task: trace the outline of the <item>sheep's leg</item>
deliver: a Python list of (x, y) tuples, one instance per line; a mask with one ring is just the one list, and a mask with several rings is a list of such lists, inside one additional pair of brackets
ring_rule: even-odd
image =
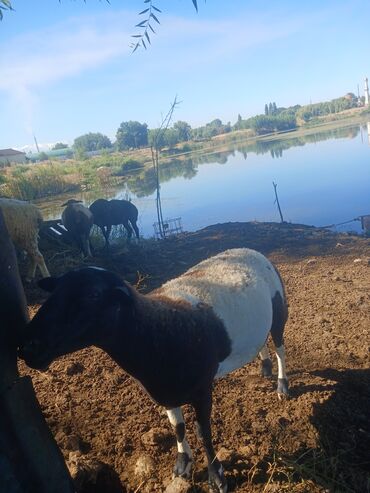
[(105, 239), (105, 247), (108, 251), (109, 245), (109, 237), (111, 230), (111, 226), (100, 226), (102, 233)]
[(278, 365), (278, 382), (277, 391), (280, 399), (283, 396), (289, 396), (289, 388), (288, 381), (286, 373), (285, 358), (285, 352), (284, 343), (282, 345), (276, 348), (276, 353)]
[(81, 237), (81, 247), (82, 253), (84, 257), (91, 257), (92, 255), (91, 256), (90, 244), (88, 235), (84, 234)]
[(27, 282), (31, 282), (31, 281), (35, 276), (36, 269), (37, 265), (37, 263), (33, 256), (29, 255), (29, 261), (30, 261), (27, 275), (26, 280)]
[(38, 249), (37, 243), (31, 244), (29, 249), (26, 250), (29, 256), (31, 261), (28, 273), (27, 280), (35, 278), (36, 267), (38, 266), (40, 270), (43, 277), (50, 277), (50, 274), (47, 268), (43, 257), (41, 253)]
[(132, 228), (133, 228), (137, 239), (139, 239), (139, 231), (138, 227), (136, 223), (136, 221), (132, 221), (134, 220), (130, 221)]
[(280, 398), (284, 396), (289, 396), (289, 388), (285, 365), (285, 351), (283, 337), (284, 329), (288, 314), (287, 307), (280, 293), (277, 293), (272, 300), (273, 312), (273, 318), (271, 330), (271, 335), (275, 346), (278, 365), (278, 382), (277, 391)]
[(198, 436), (202, 441), (206, 454), (208, 465), (208, 478), (209, 488), (211, 493), (227, 493), (227, 483), (223, 472), (223, 468), (214, 451), (212, 440), (210, 420), (212, 405), (212, 393), (211, 387), (205, 390), (198, 398), (198, 399), (192, 402), (196, 415)]
[(259, 353), (259, 355), (261, 359), (261, 372), (262, 376), (268, 378), (272, 376), (272, 363), (267, 346), (267, 344), (265, 344)]
[(176, 463), (173, 470), (174, 476), (178, 476), (186, 478), (189, 478), (192, 466), (192, 453), (189, 445), (185, 437), (185, 425), (182, 412), (181, 407), (177, 407), (179, 408), (167, 409), (166, 411), (170, 422), (175, 432), (177, 443), (177, 450), (178, 450)]
[(128, 221), (129, 220), (124, 220), (122, 223), (127, 232), (128, 236), (128, 242), (131, 239), (132, 235), (132, 229)]

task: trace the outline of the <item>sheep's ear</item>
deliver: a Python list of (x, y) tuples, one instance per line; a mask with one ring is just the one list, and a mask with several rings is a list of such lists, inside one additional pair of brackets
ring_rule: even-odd
[(129, 287), (125, 284), (121, 285), (123, 286), (118, 286), (113, 289), (112, 292), (111, 299), (112, 299), (119, 302), (123, 304), (131, 304), (133, 297), (132, 293)]
[(47, 277), (38, 281), (38, 286), (42, 289), (48, 292), (53, 292), (56, 287), (58, 283), (58, 278), (56, 277)]

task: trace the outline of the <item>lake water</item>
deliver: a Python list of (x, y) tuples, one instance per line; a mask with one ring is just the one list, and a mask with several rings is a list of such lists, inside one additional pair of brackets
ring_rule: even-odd
[[(342, 223), (361, 215), (370, 214), (370, 148), (367, 127), (353, 126), (313, 133), (302, 137), (287, 136), (278, 139), (232, 144), (227, 150), (201, 155), (182, 161), (178, 160), (164, 165), (161, 172), (161, 193), (163, 217), (171, 219), (180, 217), (184, 231), (193, 231), (211, 224), (233, 221), (280, 221), (275, 199), (272, 181), (276, 183), (283, 216), (286, 221), (318, 226)], [(155, 201), (155, 181), (152, 169), (131, 178), (121, 189), (92, 195), (82, 195), (87, 205), (98, 196), (132, 199), (139, 209), (139, 228), (144, 236), (154, 236), (153, 224), (157, 219)], [(360, 231), (360, 222), (352, 222), (333, 229), (340, 231)], [(59, 215), (46, 207), (47, 216)]]

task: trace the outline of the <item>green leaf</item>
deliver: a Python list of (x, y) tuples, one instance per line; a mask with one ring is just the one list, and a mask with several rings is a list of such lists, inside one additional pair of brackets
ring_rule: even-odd
[(197, 0), (192, 0), (194, 6), (197, 12), (198, 12)]
[(139, 15), (141, 15), (149, 11), (149, 8), (148, 8), (144, 10), (139, 13)]
[(146, 45), (143, 38), (142, 40), (141, 38), (141, 42), (145, 49), (147, 49)]
[(158, 12), (161, 13), (163, 12), (158, 8), (153, 5), (152, 4), (152, 8)]
[(140, 23), (135, 26), (136, 27), (144, 27), (144, 25), (149, 21), (146, 19), (140, 22)]
[(150, 45), (151, 43), (150, 38), (146, 30), (145, 33), (144, 33), (147, 40)]
[(133, 48), (133, 52), (131, 53), (134, 53), (139, 47), (140, 46), (139, 43), (136, 43), (135, 47)]
[(140, 34), (138, 35), (132, 35), (130, 36), (136, 38), (140, 38), (143, 36)]
[(149, 23), (148, 26), (155, 35), (155, 31)]
[(150, 15), (159, 25), (160, 23), (157, 17), (152, 13)]

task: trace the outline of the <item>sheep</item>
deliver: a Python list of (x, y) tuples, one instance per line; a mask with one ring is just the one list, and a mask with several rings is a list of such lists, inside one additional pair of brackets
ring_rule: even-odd
[(132, 227), (138, 240), (139, 238), (139, 231), (137, 226), (138, 210), (134, 204), (128, 201), (124, 200), (113, 199), (109, 201), (105, 199), (98, 199), (92, 203), (89, 208), (94, 217), (94, 224), (100, 227), (101, 230), (105, 239), (105, 247), (109, 248), (109, 238), (112, 226), (115, 225), (123, 224), (128, 234), (128, 239), (132, 238)]
[(212, 401), (212, 382), (253, 360), (259, 352), (264, 376), (270, 376), (272, 365), (265, 342), (270, 332), (275, 345), (278, 363), (278, 394), (288, 396), (288, 382), (285, 370), (285, 357), (283, 334), (288, 312), (283, 283), (276, 269), (262, 254), (250, 249), (232, 249), (203, 261), (179, 277), (166, 283), (149, 295), (143, 295), (114, 273), (95, 267), (89, 267), (69, 272), (60, 277), (41, 280), (38, 285), (52, 293), (29, 324), (27, 334), (19, 350), (19, 355), (32, 368), (43, 369), (59, 356), (93, 345), (105, 350), (119, 366), (140, 382), (155, 402), (166, 408), (169, 420), (175, 431), (178, 452), (174, 472), (176, 476), (189, 477), (192, 463), (192, 454), (185, 436), (185, 427), (181, 406), (188, 403), (194, 407), (199, 432), (207, 457), (210, 492), (226, 493), (227, 486), (222, 467), (213, 449), (210, 424)]
[(79, 201), (74, 199), (70, 199), (62, 205), (66, 207), (63, 211), (62, 216), (62, 222), (74, 241), (86, 257), (91, 257), (90, 241), (89, 239), (90, 231), (93, 225), (93, 213)]
[(27, 276), (28, 281), (35, 277), (36, 267), (40, 267), (39, 268), (43, 277), (49, 277), (50, 275), (45, 263), (44, 259), (38, 248), (38, 232), (43, 222), (42, 214), (35, 205), (27, 202), (14, 199), (10, 199), (0, 198), (0, 209), (2, 210), (6, 226), (10, 236), (15, 246), (22, 250), (26, 251), (30, 258), (30, 264)]

